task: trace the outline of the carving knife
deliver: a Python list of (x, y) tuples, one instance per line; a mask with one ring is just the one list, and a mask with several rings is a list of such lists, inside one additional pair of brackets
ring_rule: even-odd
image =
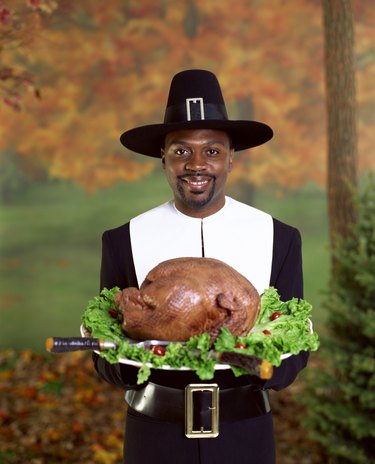
[[(110, 348), (115, 349), (119, 348), (116, 342), (96, 338), (84, 337), (51, 337), (46, 340), (46, 350), (53, 353), (62, 353), (86, 350), (93, 350), (102, 351)], [(252, 355), (235, 352), (218, 352), (211, 350), (208, 356), (220, 363), (227, 364), (233, 366), (241, 367), (258, 376), (262, 379), (268, 379), (272, 377), (273, 369), (272, 365), (268, 361)], [(174, 342), (155, 340), (148, 340), (140, 342), (128, 339), (130, 343), (149, 349), (153, 346), (166, 346)], [(201, 352), (197, 349), (189, 350), (198, 356)]]

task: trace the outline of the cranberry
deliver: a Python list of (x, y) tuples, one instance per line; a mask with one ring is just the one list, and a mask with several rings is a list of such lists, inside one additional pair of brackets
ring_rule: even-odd
[(118, 316), (118, 314), (116, 310), (112, 308), (113, 309), (109, 309), (108, 311), (109, 315), (113, 318), (117, 318)]
[(245, 344), (241, 342), (237, 342), (235, 346), (237, 349), (246, 349), (246, 345)]
[(154, 346), (153, 346), (152, 350), (154, 354), (160, 356), (164, 356), (166, 351), (166, 348), (164, 346), (156, 345)]

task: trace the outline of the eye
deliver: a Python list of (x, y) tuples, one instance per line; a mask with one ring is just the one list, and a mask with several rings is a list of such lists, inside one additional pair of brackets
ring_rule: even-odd
[(184, 156), (188, 154), (189, 153), (187, 149), (183, 148), (179, 148), (175, 150), (175, 153), (180, 156)]
[(207, 150), (207, 154), (210, 156), (216, 156), (220, 154), (220, 151), (216, 149), (212, 148), (211, 148)]

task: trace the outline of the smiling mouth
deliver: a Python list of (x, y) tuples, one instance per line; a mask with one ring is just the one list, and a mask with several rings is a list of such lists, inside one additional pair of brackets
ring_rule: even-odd
[(183, 176), (179, 178), (189, 186), (187, 187), (200, 189), (206, 186), (212, 181), (213, 177), (209, 176)]

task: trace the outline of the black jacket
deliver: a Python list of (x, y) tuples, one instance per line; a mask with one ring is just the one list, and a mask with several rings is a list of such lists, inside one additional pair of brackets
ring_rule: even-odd
[[(274, 462), (274, 446), (271, 414), (234, 424), (225, 424), (228, 430), (221, 432), (218, 439), (187, 439), (175, 424), (157, 422), (153, 419), (136, 414), (128, 414), (126, 442), (126, 464), (148, 462), (180, 462), (198, 463), (245, 462), (261, 464)], [(294, 297), (303, 298), (303, 290), (301, 240), (299, 231), (273, 218), (274, 232), (273, 256), (270, 285), (277, 289), (283, 302)], [(129, 231), (129, 223), (120, 227), (107, 231), (103, 235), (102, 261), (100, 287), (112, 288), (116, 286), (123, 288), (133, 286), (138, 287), (132, 255)], [(230, 370), (217, 370), (213, 382), (217, 382), (221, 388), (231, 388), (246, 384), (254, 385), (254, 388), (271, 388), (277, 390), (283, 389), (292, 383), (298, 374), (306, 365), (308, 358), (308, 352), (303, 352), (284, 360), (279, 367), (275, 368), (273, 377), (267, 382), (253, 376), (234, 377)], [(136, 384), (137, 368), (122, 364), (111, 365), (99, 356), (94, 355), (95, 366), (100, 375), (108, 382), (124, 389), (139, 388)], [(199, 383), (199, 378), (193, 373), (186, 371), (175, 371), (153, 370), (149, 381), (159, 384), (183, 389), (188, 383)], [(163, 446), (162, 437), (168, 438), (168, 447)]]
[[(303, 298), (303, 282), (301, 248), (301, 239), (298, 230), (287, 225), (273, 218), (274, 228), (274, 238), (273, 255), (270, 285), (277, 289), (284, 302), (294, 297)], [(117, 286), (121, 288), (138, 287), (132, 255), (129, 230), (129, 223), (105, 232), (102, 238), (102, 259), (100, 285), (101, 289), (105, 287), (109, 289)], [(299, 355), (291, 357), (284, 361), (280, 367), (276, 368), (272, 379), (266, 382), (265, 387), (280, 390), (292, 383), (298, 373), (307, 364), (308, 352), (303, 352)], [(98, 371), (108, 382), (123, 388), (136, 384), (137, 367), (118, 365), (114, 366), (109, 364), (101, 358), (95, 357), (95, 364)], [(160, 379), (160, 372), (155, 371), (150, 379), (169, 385), (184, 383), (191, 376), (184, 374), (178, 373), (175, 380), (172, 372), (167, 374), (163, 372)], [(242, 379), (233, 379), (235, 383), (242, 383)], [(257, 379), (251, 380), (260, 383)]]

